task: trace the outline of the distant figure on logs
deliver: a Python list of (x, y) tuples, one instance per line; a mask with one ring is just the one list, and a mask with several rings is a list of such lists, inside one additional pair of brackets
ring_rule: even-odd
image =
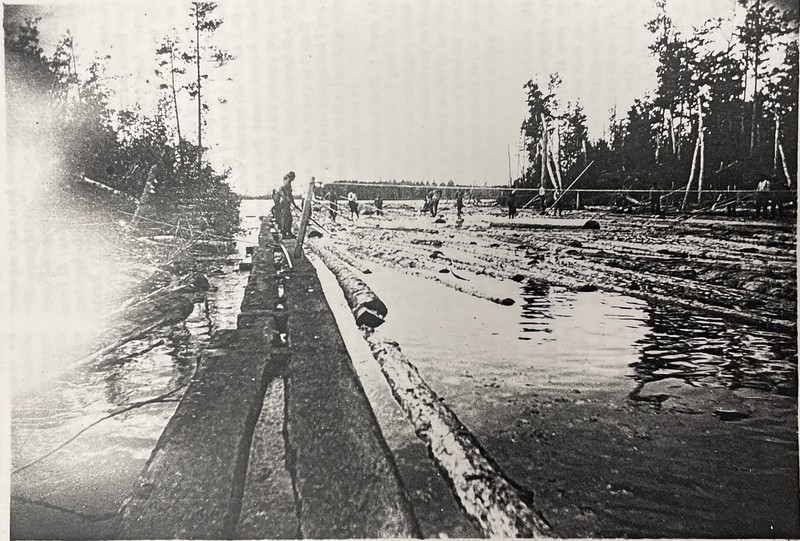
[(293, 206), (299, 211), (301, 210), (294, 201), (291, 184), (295, 177), (295, 173), (291, 171), (283, 177), (283, 184), (280, 190), (279, 198), (275, 205), (278, 210), (279, 218), (278, 223), (281, 233), (284, 238), (294, 238), (292, 231), (292, 220), (291, 207)]
[(430, 195), (430, 206), (431, 216), (434, 217), (438, 214), (438, 207), (441, 196), (441, 191), (437, 189), (431, 191), (429, 195)]
[(330, 217), (333, 222), (335, 222), (337, 214), (337, 201), (338, 197), (334, 189), (330, 188), (324, 198), (328, 201), (328, 208)]
[(759, 219), (763, 210), (764, 217), (766, 217), (770, 201), (771, 184), (768, 176), (762, 174), (762, 180), (756, 186), (755, 218)]
[(540, 201), (541, 213), (543, 216), (546, 212), (546, 190), (543, 183), (542, 183), (539, 188), (538, 194), (539, 196)]
[(512, 190), (509, 195), (507, 199), (508, 211), (508, 218), (512, 219), (515, 218), (517, 210), (516, 205), (516, 190)]
[(282, 214), (281, 191), (275, 187), (272, 192), (272, 196), (273, 204), (272, 211), (273, 219), (280, 229)]
[(376, 214), (381, 217), (384, 213), (383, 212), (383, 200), (380, 194), (379, 194), (374, 201), (374, 203), (376, 210)]
[(651, 186), (649, 191), (650, 201), (650, 210), (651, 214), (655, 214), (662, 215), (661, 206), (660, 196), (656, 192), (655, 187)]
[(463, 203), (463, 192), (459, 190), (459, 191), (456, 192), (456, 201), (457, 217), (461, 219), (463, 212), (464, 201)]
[(348, 205), (350, 213), (350, 220), (356, 221), (359, 217), (358, 199), (354, 191), (350, 191), (347, 197), (348, 201)]
[(561, 217), (563, 213), (563, 209), (562, 198), (563, 192), (557, 188), (556, 188), (553, 195), (554, 199), (554, 203), (553, 206), (555, 207), (554, 211), (554, 215)]
[(770, 194), (772, 206), (771, 207), (771, 218), (783, 218), (783, 205), (785, 197), (785, 191), (788, 191), (788, 185), (781, 179), (776, 177), (773, 180), (770, 187)]

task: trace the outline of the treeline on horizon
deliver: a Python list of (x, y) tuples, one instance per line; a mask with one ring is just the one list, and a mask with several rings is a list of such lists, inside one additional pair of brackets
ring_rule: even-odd
[(532, 79), (525, 84), (528, 112), (521, 128), (530, 165), (515, 182), (517, 186), (539, 186), (564, 190), (590, 162), (592, 167), (576, 187), (606, 189), (686, 189), (696, 190), (753, 189), (762, 176), (769, 176), (779, 188), (796, 190), (798, 117), (798, 9), (782, 10), (765, 0), (737, 0), (737, 21), (714, 17), (685, 35), (677, 30), (668, 14), (669, 0), (654, 0), (659, 14), (646, 24), (654, 39), (649, 49), (658, 62), (656, 91), (637, 99), (624, 116), (611, 109), (608, 129), (603, 138), (592, 142), (587, 138), (586, 118), (580, 103), (562, 103), (558, 96), (561, 79), (556, 72), (545, 82)]
[[(731, 189), (752, 190), (764, 176), (772, 178), (774, 189), (797, 190), (798, 106), (798, 9), (780, 9), (766, 0), (736, 0), (735, 19), (711, 18), (687, 35), (678, 31), (668, 13), (669, 0), (654, 0), (658, 15), (646, 25), (653, 37), (649, 50), (657, 61), (657, 87), (637, 100), (624, 115), (612, 108), (606, 132), (600, 139), (590, 140), (581, 102), (564, 102), (559, 98), (560, 76), (555, 72), (545, 80), (531, 79), (523, 86), (528, 112), (520, 128), (528, 165), (508, 183), (516, 188), (535, 188), (543, 184), (548, 190), (565, 190), (586, 169), (575, 188), (613, 190), (689, 190), (688, 204), (701, 204), (702, 192)], [(380, 192), (385, 199), (420, 199), (432, 187), (456, 187), (455, 181), (382, 181), (346, 181), (360, 198), (372, 199)], [(464, 186), (464, 190), (480, 190), (492, 197), (499, 193), (498, 187)]]
[[(750, 189), (765, 175), (772, 177), (778, 186), (796, 190), (798, 113), (798, 12), (776, 8), (766, 0), (737, 0), (737, 20), (710, 19), (686, 36), (677, 30), (668, 14), (669, 0), (654, 0), (658, 15), (646, 25), (654, 37), (649, 50), (658, 62), (656, 90), (638, 99), (624, 115), (610, 110), (609, 128), (602, 138), (590, 141), (581, 103), (563, 102), (559, 97), (560, 75), (552, 74), (544, 81), (532, 78), (523, 86), (528, 112), (520, 127), (528, 166), (508, 183), (519, 188), (566, 189), (583, 170), (590, 167), (575, 188), (617, 190), (640, 189), (691, 190)], [(177, 198), (190, 199), (230, 216), (238, 212), (238, 196), (228, 187), (229, 171), (216, 172), (205, 156), (202, 138), (207, 123), (209, 71), (234, 59), (213, 45), (213, 33), (223, 22), (214, 16), (215, 3), (193, 2), (187, 15), (187, 28), (165, 36), (153, 53), (153, 90), (159, 101), (154, 113), (144, 113), (141, 107), (116, 111), (109, 105), (112, 94), (103, 66), (109, 57), (96, 57), (85, 74), (78, 74), (71, 35), (67, 33), (49, 56), (40, 47), (38, 19), (15, 20), (12, 6), (6, 7), (5, 27), (7, 118), (10, 146), (29, 146), (17, 155), (51, 161), (49, 184), (66, 188), (84, 176), (138, 198), (152, 170), (160, 182), (155, 199), (168, 212)], [(456, 188), (455, 180), (403, 181), (376, 182), (386, 187), (356, 187), (360, 199), (372, 199), (380, 192), (385, 199), (420, 198), (432, 187)], [(197, 132), (189, 136), (182, 121), (188, 113), (196, 118)], [(487, 186), (463, 186), (467, 190), (497, 194)], [(188, 99), (193, 109), (183, 111)], [(229, 229), (233, 222), (219, 225)]]
[[(140, 104), (128, 109), (114, 109), (110, 104), (113, 94), (104, 67), (110, 56), (97, 56), (90, 64), (86, 73), (79, 73), (71, 34), (67, 31), (49, 55), (40, 45), (39, 18), (15, 18), (15, 6), (6, 6), (4, 19), (7, 116), (10, 171), (32, 171), (31, 160), (39, 161), (35, 169), (46, 172), (45, 178), (23, 180), (41, 182), (51, 199), (48, 204), (61, 204), (79, 195), (85, 178), (114, 189), (128, 197), (107, 198), (107, 204), (132, 212), (150, 177), (158, 180), (155, 193), (147, 198), (152, 204), (152, 213), (172, 222), (181, 218), (201, 220), (215, 231), (227, 234), (238, 228), (239, 197), (228, 184), (230, 170), (216, 171), (206, 158), (202, 140), (209, 108), (205, 92), (208, 81), (207, 70), (232, 60), (231, 56), (212, 45), (213, 32), (223, 21), (214, 18), (215, 3), (192, 3), (187, 15), (187, 28), (164, 38), (153, 52), (153, 77), (148, 80), (159, 100), (154, 112), (145, 112)], [(181, 115), (186, 113), (179, 109), (178, 94), (184, 94), (194, 102), (197, 128), (191, 141), (181, 129)]]

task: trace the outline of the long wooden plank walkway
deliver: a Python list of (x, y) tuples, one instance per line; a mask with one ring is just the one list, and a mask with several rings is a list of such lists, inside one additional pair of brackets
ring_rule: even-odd
[(125, 538), (286, 538), (401, 537), (419, 536), (419, 529), (388, 448), (356, 374), (315, 272), (304, 256), (293, 262), (292, 270), (283, 265), (268, 223), (264, 220), (236, 331), (214, 338), (184, 396), (158, 442), (133, 493), (121, 511), (117, 534)]

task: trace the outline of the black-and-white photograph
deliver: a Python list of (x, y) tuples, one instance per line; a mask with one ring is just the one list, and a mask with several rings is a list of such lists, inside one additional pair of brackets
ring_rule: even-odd
[(585, 538), (800, 538), (797, 344), (798, 0), (233, 0), (219, 1), (54, 1), (3, 4), (5, 171), (0, 207), (4, 239), (2, 335), (4, 516), (1, 533), (15, 539)]

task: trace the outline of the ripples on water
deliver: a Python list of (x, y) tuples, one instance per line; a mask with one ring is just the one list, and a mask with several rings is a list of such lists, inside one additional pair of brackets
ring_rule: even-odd
[(689, 313), (676, 307), (656, 306), (649, 309), (650, 316), (647, 324), (651, 329), (645, 338), (637, 345), (641, 347), (641, 360), (632, 365), (635, 379), (645, 382), (668, 378), (676, 378), (688, 383), (718, 385), (734, 389), (743, 387), (752, 388), (793, 396), (797, 393), (797, 339), (793, 336), (754, 328), (743, 324), (725, 322), (722, 318)]
[[(577, 293), (543, 283), (531, 282), (524, 286), (520, 339), (530, 340), (531, 333), (552, 334), (561, 318), (571, 319), (577, 333), (593, 333), (600, 324), (606, 326), (607, 340), (613, 340), (616, 346), (631, 350), (638, 359), (628, 365), (631, 369), (627, 375), (641, 384), (671, 378), (693, 385), (700, 384), (726, 387), (732, 389), (745, 387), (792, 396), (797, 394), (797, 340), (795, 336), (758, 329), (744, 324), (725, 321), (721, 318), (693, 313), (674, 306), (657, 306), (626, 296), (601, 293)], [(600, 295), (600, 303), (579, 306), (580, 295)], [(647, 328), (644, 336), (637, 339), (628, 330), (637, 327)], [(596, 317), (578, 317), (577, 311), (583, 309), (596, 310)], [(542, 337), (539, 342), (552, 341), (556, 338)]]

